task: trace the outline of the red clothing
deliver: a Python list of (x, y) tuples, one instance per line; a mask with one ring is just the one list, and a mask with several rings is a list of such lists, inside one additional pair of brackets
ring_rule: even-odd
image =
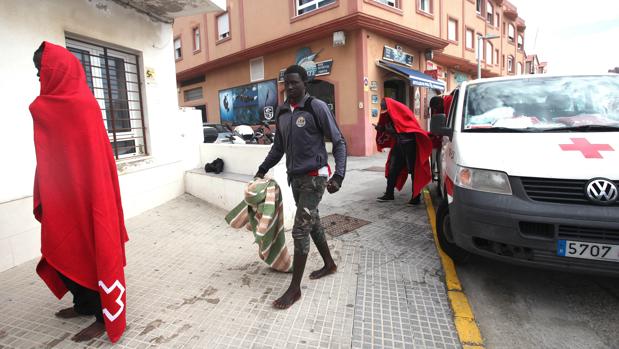
[(41, 258), (36, 271), (54, 294), (60, 299), (68, 291), (57, 272), (85, 287), (99, 292), (101, 300), (106, 330), (111, 341), (115, 342), (121, 337), (126, 325), (126, 298), (124, 272), (126, 262), (124, 245), (128, 238), (125, 227), (116, 167), (107, 132), (104, 127), (100, 108), (86, 82), (84, 69), (78, 59), (66, 49), (46, 42), (43, 52), (40, 71), (41, 90), (39, 95), (30, 106), (34, 128), (34, 139), (37, 161), (33, 199), (35, 218), (41, 222)]
[(443, 98), (444, 112), (445, 115), (448, 115), (449, 113), (453, 98), (453, 97), (454, 96), (448, 95)]
[[(432, 179), (429, 158), (432, 150), (432, 146), (427, 132), (421, 128), (412, 111), (405, 105), (390, 98), (385, 98), (387, 106), (387, 113), (381, 113), (379, 118), (378, 125), (384, 126), (391, 119), (397, 133), (414, 133), (415, 135), (417, 154), (413, 173), (414, 177), (413, 196), (417, 196), (421, 191)], [(385, 148), (391, 148), (385, 168), (385, 176), (388, 177), (389, 173), (389, 162), (392, 154), (391, 153), (396, 140), (394, 136), (384, 131), (378, 131), (376, 137), (377, 147), (379, 151)], [(404, 167), (398, 176), (396, 183), (396, 189), (401, 190), (405, 183), (408, 176), (408, 170)]]

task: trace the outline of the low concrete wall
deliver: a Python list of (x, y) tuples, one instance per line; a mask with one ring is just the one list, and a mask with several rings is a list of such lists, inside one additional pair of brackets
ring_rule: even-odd
[[(270, 149), (270, 146), (264, 145), (212, 144), (201, 144), (200, 149), (201, 158), (203, 163), (211, 162), (217, 158), (221, 158), (224, 162), (224, 172), (219, 174), (205, 173), (203, 168), (185, 172), (185, 184), (186, 192), (225, 210), (230, 210), (243, 200), (245, 186), (251, 180)], [(296, 207), (291, 189), (288, 185), (284, 155), (280, 162), (267, 173), (266, 178), (273, 178), (281, 188), (284, 205), (284, 218), (286, 230), (292, 228)]]

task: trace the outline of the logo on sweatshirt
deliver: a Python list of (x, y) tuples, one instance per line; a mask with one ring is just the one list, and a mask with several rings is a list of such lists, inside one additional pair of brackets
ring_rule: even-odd
[(303, 116), (296, 118), (296, 126), (301, 128), (305, 126), (306, 122), (305, 118)]

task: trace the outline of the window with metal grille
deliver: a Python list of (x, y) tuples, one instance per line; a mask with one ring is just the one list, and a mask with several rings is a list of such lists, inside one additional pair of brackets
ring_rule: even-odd
[(144, 117), (142, 108), (140, 70), (138, 56), (135, 54), (67, 37), (66, 43), (67, 49), (75, 55), (83, 65), (88, 85), (101, 108), (103, 119), (113, 150), (116, 159), (138, 156), (147, 154)]
[(335, 3), (335, 0), (296, 0), (296, 14), (301, 15), (315, 10), (322, 7), (330, 4)]

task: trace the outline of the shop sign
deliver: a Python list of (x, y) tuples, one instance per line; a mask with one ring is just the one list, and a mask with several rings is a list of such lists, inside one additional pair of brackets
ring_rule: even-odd
[[(314, 71), (313, 75), (311, 75), (309, 70), (307, 71), (308, 73), (308, 80), (311, 81), (315, 77), (327, 75), (330, 75), (333, 63), (333, 62), (332, 58), (331, 60), (327, 60), (314, 63), (316, 64), (316, 68)], [(279, 73), (278, 82), (282, 83), (284, 80), (284, 75), (285, 69), (281, 69)]]
[[(296, 58), (296, 63), (306, 69), (308, 76), (309, 81), (313, 80), (317, 76), (329, 75), (331, 72), (333, 61), (333, 59), (316, 62), (315, 60), (316, 58), (322, 50), (314, 53), (307, 47), (303, 47), (297, 51)], [(282, 69), (279, 73), (278, 82), (284, 82), (283, 76), (286, 69)]]
[(433, 69), (431, 70), (426, 70), (425, 69), (424, 74), (428, 75), (433, 78), (433, 79), (438, 80), (438, 69)]
[(375, 91), (378, 89), (377, 81), (371, 81), (370, 84), (370, 90)]
[(401, 47), (395, 48), (384, 46), (383, 51), (383, 59), (387, 61), (391, 61), (392, 62), (401, 64), (412, 67), (413, 61), (413, 56), (403, 51)]
[(467, 75), (463, 73), (459, 72), (456, 71), (454, 74), (454, 78), (457, 84), (459, 84), (461, 83), (469, 80)]

